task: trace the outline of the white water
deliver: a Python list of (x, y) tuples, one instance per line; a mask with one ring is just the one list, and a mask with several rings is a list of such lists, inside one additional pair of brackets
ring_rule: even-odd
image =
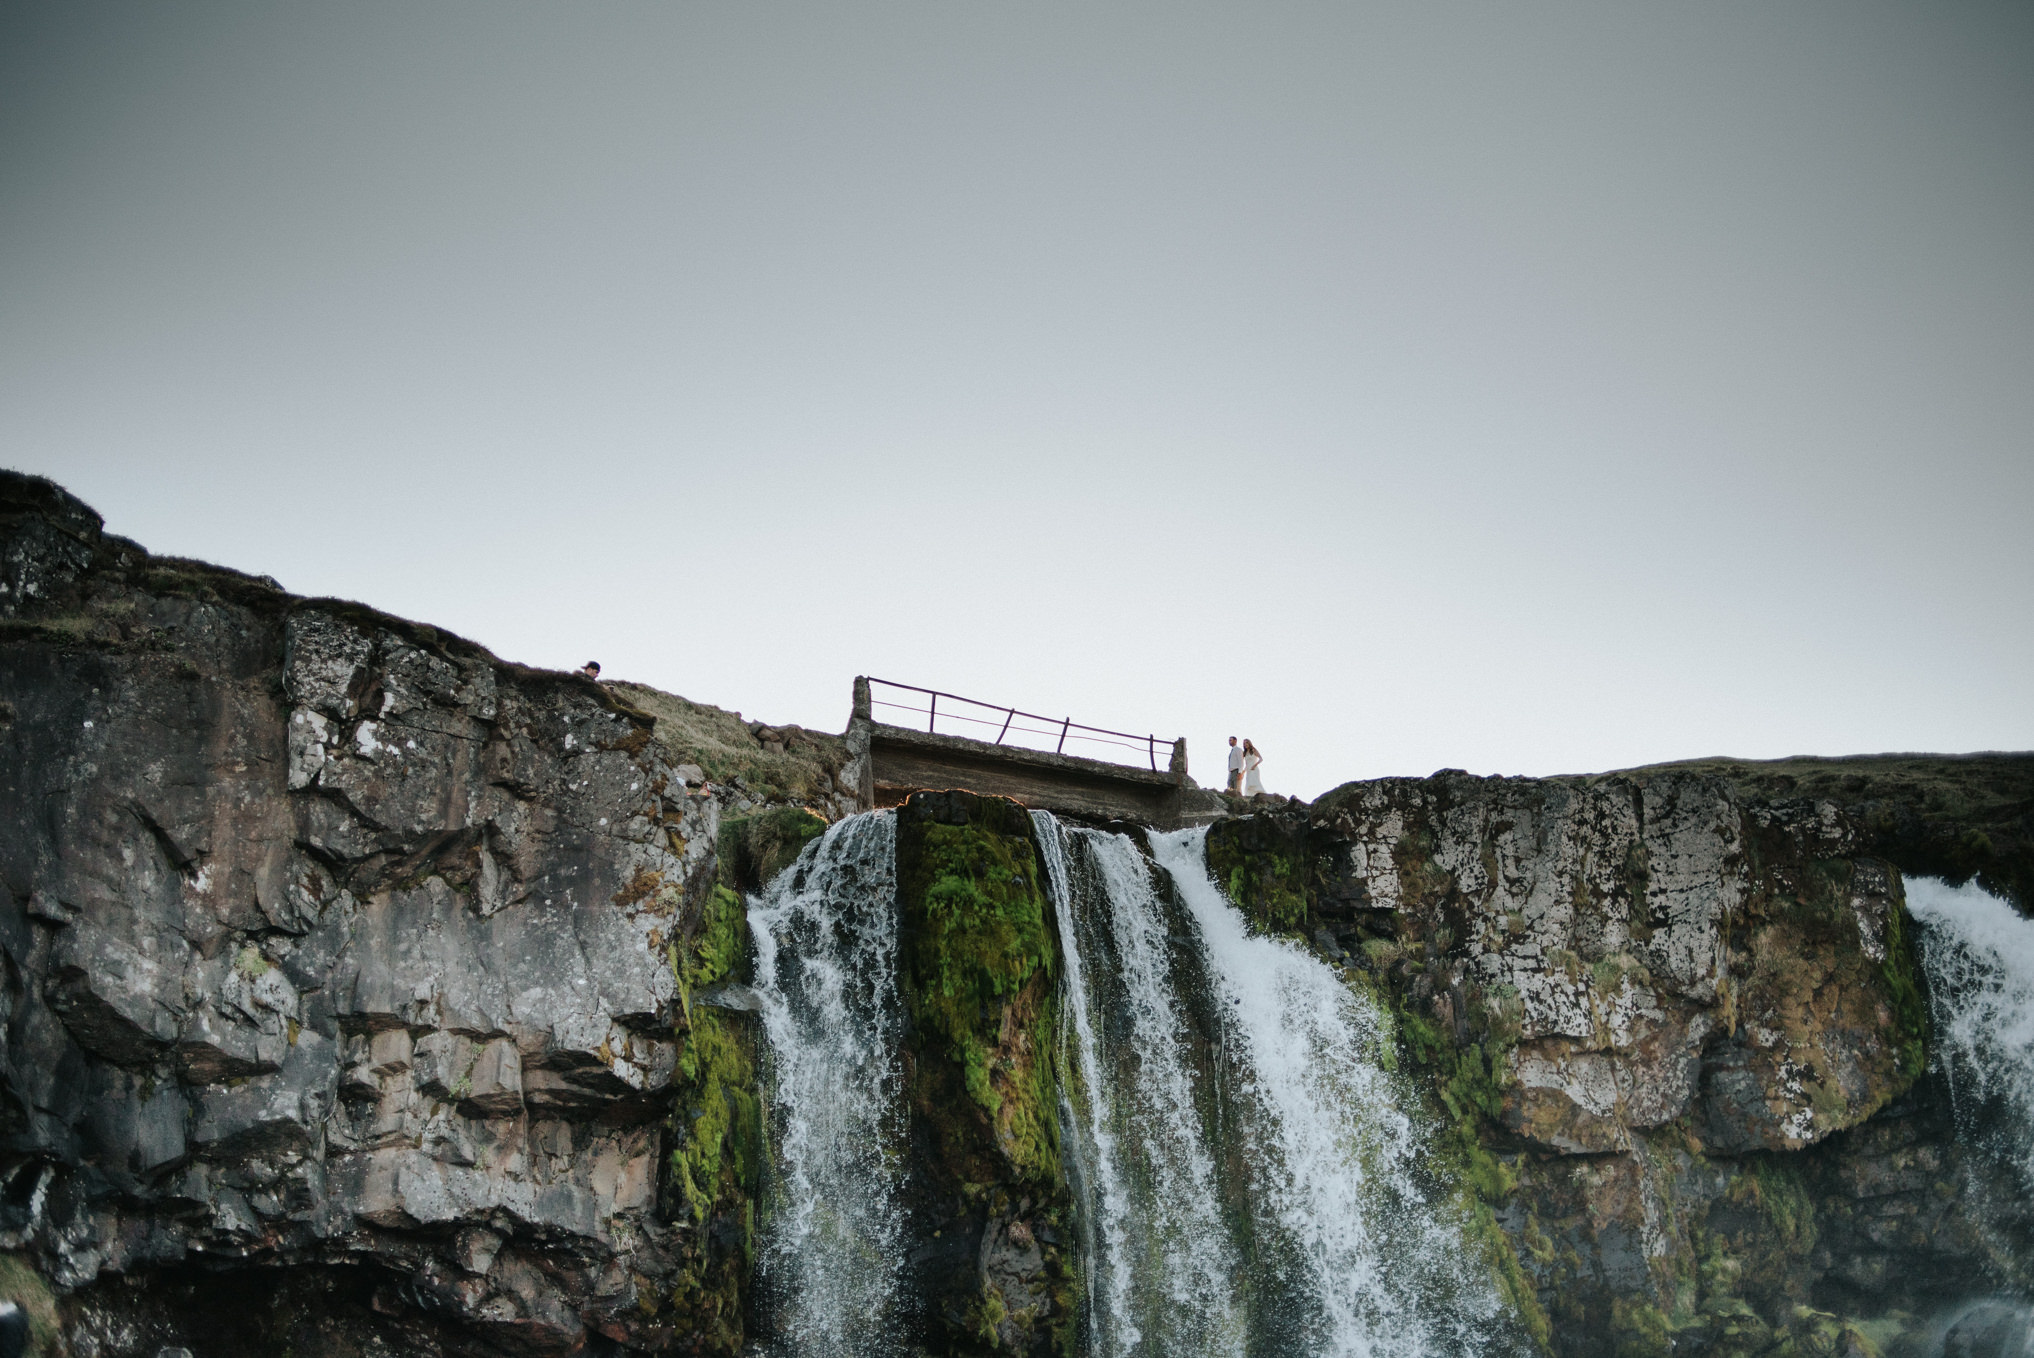
[(1401, 1110), (1407, 1102), (1378, 1058), (1387, 1034), (1375, 1010), (1316, 956), (1288, 941), (1252, 933), (1205, 868), (1205, 828), (1151, 836), (1154, 857), (1169, 874), (1195, 923), (1225, 1021), (1223, 1040), (1248, 1144), (1241, 1161), (1252, 1169), (1252, 1210), (1258, 1221), (1257, 1271), (1285, 1297), (1285, 1312), (1276, 1318), (1280, 1352), (1354, 1358), (1413, 1358), (1481, 1352), (1500, 1310), (1493, 1289), (1465, 1251), (1458, 1225), (1418, 1182), (1422, 1130)]
[(1937, 1056), (1942, 1063), (1962, 1122), (1980, 1105), (2000, 1104), (2007, 1116), (1985, 1120), (1990, 1130), (1984, 1148), (2014, 1168), (2026, 1193), (2034, 1196), (2034, 922), (1975, 885), (1953, 887), (1931, 878), (1909, 878), (1905, 884), (1909, 911), (1922, 925), (1920, 951), (1929, 982)]
[(896, 985), (897, 933), (894, 814), (885, 810), (836, 823), (748, 905), (763, 1023), (768, 1040), (767, 1085), (776, 1175), (758, 1267), (777, 1337), (772, 1351), (791, 1358), (886, 1358), (900, 1348), (891, 1325), (908, 1244), (898, 1195), (904, 1140), (903, 1078), (899, 1063), (902, 1024)]
[(1087, 1180), (1084, 1207), (1092, 1222), (1090, 1352), (1108, 1358), (1135, 1354), (1242, 1355), (1245, 1325), (1237, 1295), (1240, 1259), (1226, 1227), (1216, 1186), (1217, 1168), (1205, 1141), (1188, 1050), (1189, 1034), (1168, 949), (1170, 929), (1145, 859), (1127, 836), (1062, 828), (1049, 814), (1034, 813), (1065, 951), (1067, 1032), (1061, 1048), (1078, 1079), (1065, 1082), (1077, 1158)]
[[(1493, 1350), (1499, 1305), (1445, 1205), (1417, 1181), (1423, 1134), (1380, 1056), (1388, 1035), (1376, 1011), (1324, 963), (1296, 944), (1253, 934), (1205, 870), (1204, 830), (1150, 837), (1159, 872), (1128, 836), (1065, 828), (1043, 813), (1035, 816), (1064, 951), (1064, 1022), (1059, 1054), (1068, 1158), (1080, 1190), (1089, 1285), (1086, 1352), (1108, 1358), (1458, 1358)], [(873, 1358), (905, 1351), (903, 1273), (912, 1248), (900, 1194), (907, 1127), (900, 1053), (894, 815), (880, 811), (839, 822), (749, 905), (763, 1018), (775, 1172), (760, 1260), (762, 1296), (772, 1324), (765, 1351), (781, 1358)]]

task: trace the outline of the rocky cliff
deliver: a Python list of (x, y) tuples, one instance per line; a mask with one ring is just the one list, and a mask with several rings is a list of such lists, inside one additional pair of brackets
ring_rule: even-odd
[(1751, 796), (1722, 778), (1670, 768), (1582, 780), (1479, 779), (1457, 774), (1349, 785), (1310, 807), (1218, 822), (1210, 831), (1209, 864), (1262, 926), (1304, 937), (1395, 1014), (1400, 1055), (1431, 1095), (1443, 1173), (1452, 1176), (1517, 1309), (1540, 1344), (1558, 1355), (1920, 1353), (1928, 1320), (1944, 1305), (1996, 1287), (2025, 1292), (2031, 1254), (1984, 1214), (1990, 1169), (1962, 1153), (1945, 1089), (1927, 1070), (1927, 1011), (1898, 867), (1882, 857), (1888, 836), (1829, 800)]
[(751, 1035), (708, 994), (745, 942), (729, 871), (771, 855), (770, 806), (838, 811), (839, 744), (654, 694), (655, 713), (629, 702), (631, 690), (508, 664), (457, 638), (340, 601), (294, 599), (267, 580), (162, 557), (102, 533), (98, 516), (48, 482), (0, 475), (0, 1134), (0, 1242), (54, 1291), (70, 1352), (553, 1353), (600, 1345), (729, 1353), (739, 1347), (757, 1141)]
[[(0, 1288), (28, 1301), (42, 1352), (94, 1355), (722, 1353), (742, 1350), (766, 1160), (743, 900), (855, 803), (853, 753), (834, 737), (759, 724), (664, 693), (512, 665), (459, 638), (343, 601), (294, 598), (266, 579), (149, 554), (50, 483), (0, 472)], [(1989, 1288), (2028, 1289), (2026, 1225), (1986, 1217), (1985, 1166), (1963, 1153), (1936, 1074), (1901, 871), (1974, 874), (2027, 902), (2034, 759), (1679, 766), (1598, 778), (1381, 780), (1214, 825), (1208, 863), (1260, 926), (1302, 939), (1392, 1016), (1395, 1052), (1430, 1100), (1437, 1182), (1452, 1187), (1532, 1344), (1555, 1355), (1895, 1353), (1938, 1302)], [(1054, 1087), (1058, 952), (1029, 821), (993, 798), (920, 796), (897, 826), (915, 1214), (938, 1229), (912, 1266), (941, 1353), (1071, 1350), (1078, 1273)]]

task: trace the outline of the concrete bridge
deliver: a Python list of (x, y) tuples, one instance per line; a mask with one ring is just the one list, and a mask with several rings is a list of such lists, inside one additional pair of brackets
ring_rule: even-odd
[[(1221, 794), (1199, 788), (1188, 775), (1185, 738), (1168, 741), (1075, 724), (1069, 719), (1049, 718), (912, 686), (857, 676), (847, 740), (851, 752), (850, 781), (868, 808), (898, 805), (914, 791), (956, 789), (1008, 797), (1030, 807), (1088, 823), (1122, 819), (1164, 829), (1209, 822), (1228, 813)], [(1106, 759), (1065, 752), (1068, 744), (1114, 756)], [(1017, 743), (1055, 741), (1052, 750)], [(877, 720), (878, 711), (910, 722)], [(992, 739), (957, 733), (971, 728)]]

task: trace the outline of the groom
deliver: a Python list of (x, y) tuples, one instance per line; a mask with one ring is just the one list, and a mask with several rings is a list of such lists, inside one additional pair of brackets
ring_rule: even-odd
[(1240, 795), (1242, 788), (1244, 754), (1238, 744), (1237, 736), (1229, 736), (1227, 791), (1232, 794)]

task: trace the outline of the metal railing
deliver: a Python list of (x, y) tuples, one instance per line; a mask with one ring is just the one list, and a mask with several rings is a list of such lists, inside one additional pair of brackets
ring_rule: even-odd
[[(908, 724), (877, 715), (874, 708), (926, 716), (928, 733), (938, 734), (938, 722), (945, 720), (951, 725), (972, 725), (994, 730), (994, 736), (951, 730), (947, 734), (966, 735), (992, 743), (1020, 745), (1022, 737), (1040, 737), (1053, 741), (1052, 752), (1064, 754), (1070, 741), (1146, 752), (1151, 771), (1159, 772), (1155, 751), (1162, 742), (1169, 750), (1169, 768), (1184, 761), (1183, 739), (1160, 742), (1153, 733), (1142, 736), (1074, 723), (1069, 718), (1054, 718), (916, 686), (868, 677), (870, 718), (896, 725)], [(921, 703), (888, 700), (874, 696), (877, 688), (920, 696)], [(1119, 755), (1109, 762), (1125, 762)]]

